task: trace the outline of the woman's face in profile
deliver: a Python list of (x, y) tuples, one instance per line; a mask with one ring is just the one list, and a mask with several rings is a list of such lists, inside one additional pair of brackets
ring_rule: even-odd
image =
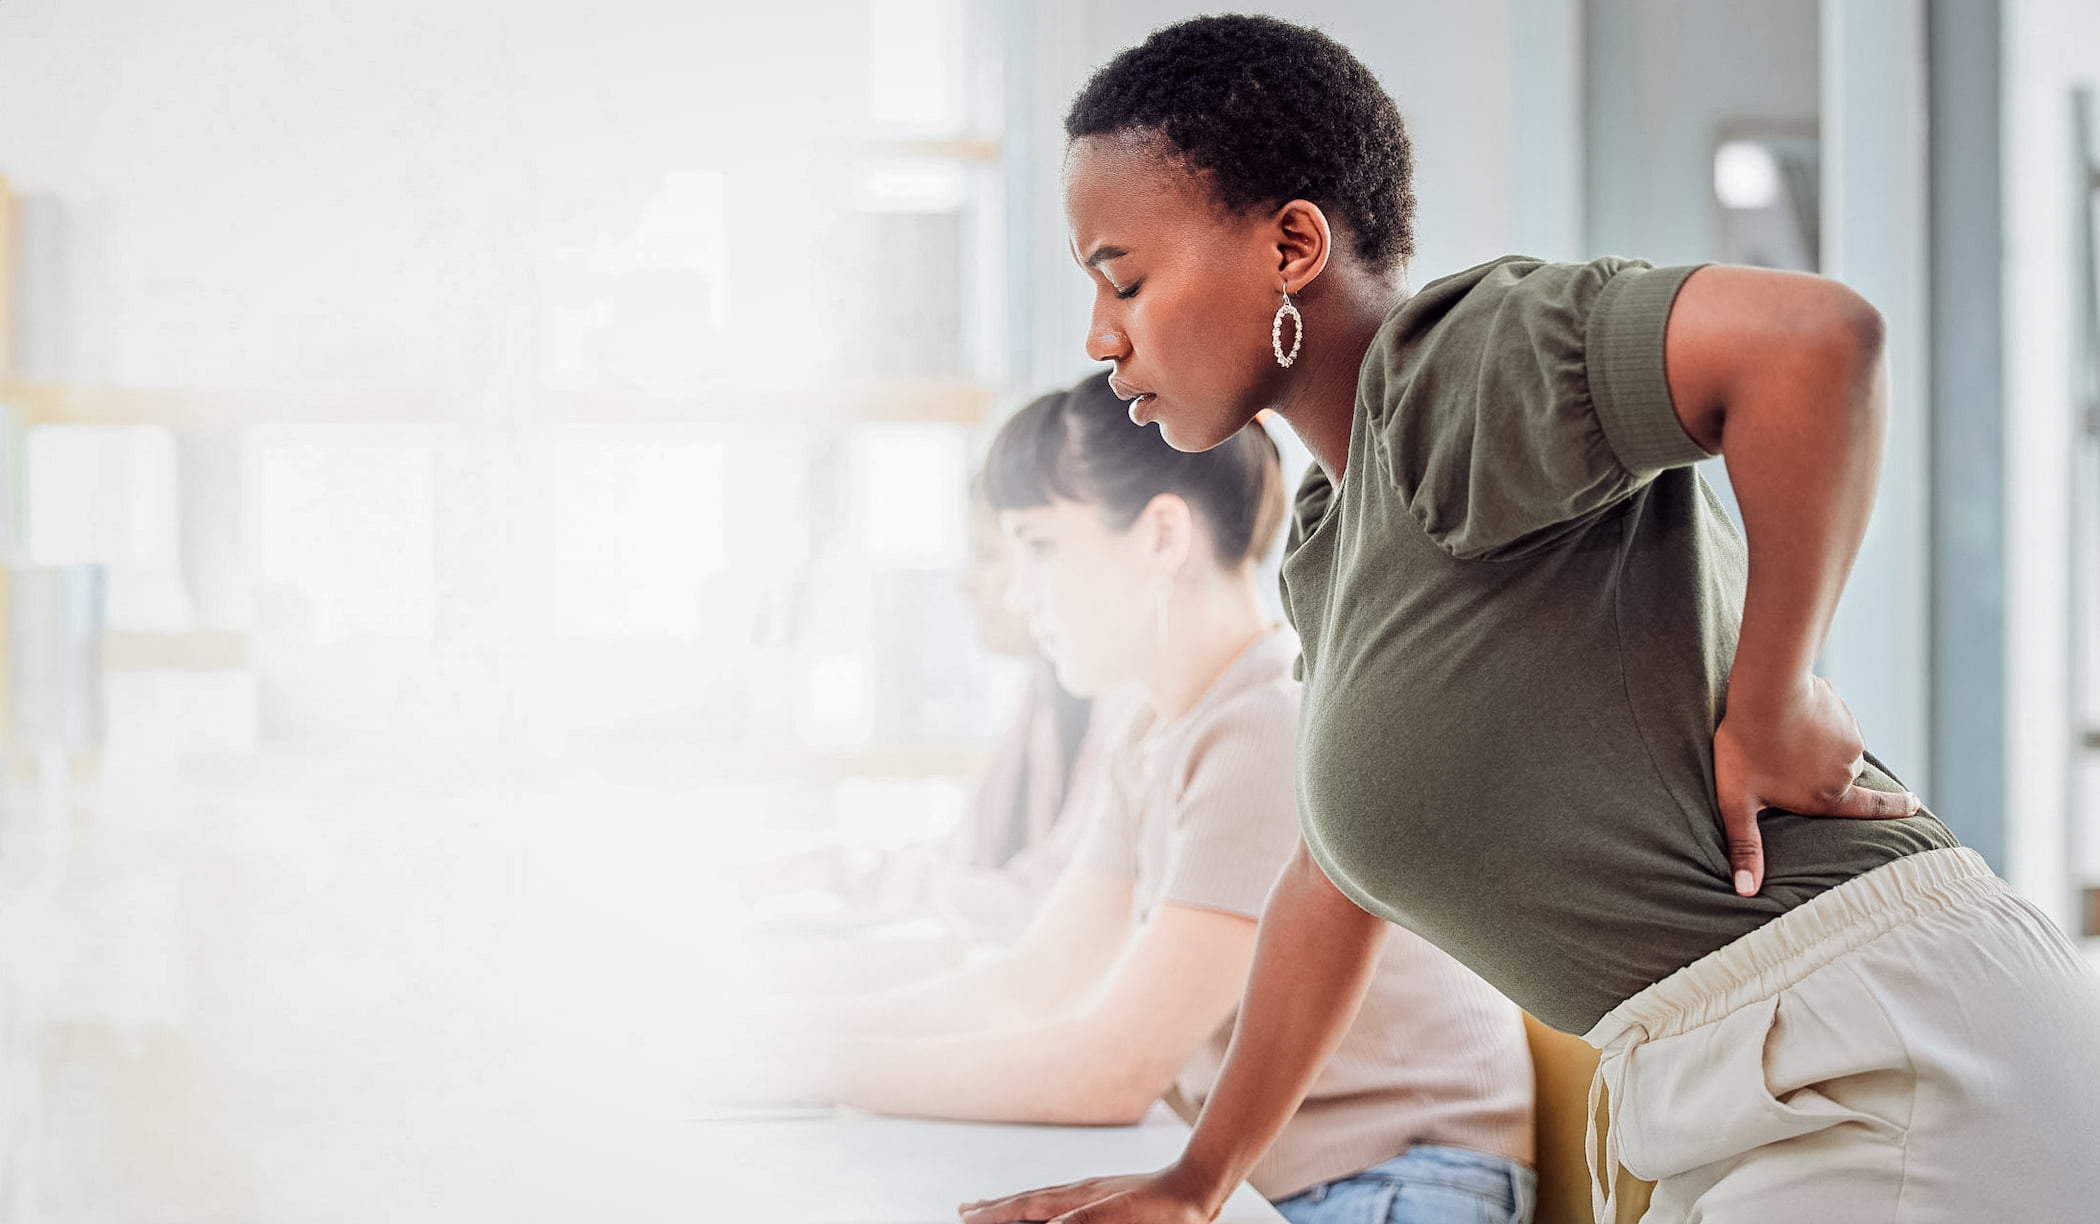
[(1181, 451), (1204, 451), (1223, 443), (1280, 395), (1282, 384), (1271, 346), (1271, 324), (1281, 300), (1280, 254), (1272, 243), (1265, 246), (1258, 218), (1235, 216), (1212, 199), (1202, 178), (1161, 153), (1155, 140), (1104, 136), (1076, 139), (1068, 149), (1065, 167), (1065, 205), (1073, 256), (1093, 282), (1095, 297), (1085, 345), (1090, 358), (1115, 364), (1112, 386), (1138, 424), (1157, 420), (1168, 443)]
[(960, 579), (960, 588), (971, 609), (980, 640), (987, 650), (1003, 656), (1034, 656), (1038, 652), (1025, 620), (1008, 606), (1007, 597), (1012, 571), (1012, 548), (1002, 533), (997, 514), (981, 498), (973, 500), (969, 534), (969, 554)]
[(1155, 565), (1134, 530), (1112, 528), (1098, 506), (1055, 498), (1047, 505), (1002, 511), (998, 517), (1013, 551), (1007, 604), (1026, 621), (1038, 650), (1054, 666), (1060, 685), (1075, 696), (1090, 697), (1119, 682), (1136, 677), (1156, 648)]

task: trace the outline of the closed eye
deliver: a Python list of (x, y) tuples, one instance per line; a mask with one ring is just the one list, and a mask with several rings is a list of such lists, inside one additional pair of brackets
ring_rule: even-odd
[(1133, 282), (1129, 287), (1115, 290), (1115, 296), (1119, 299), (1129, 299), (1136, 295), (1143, 282)]

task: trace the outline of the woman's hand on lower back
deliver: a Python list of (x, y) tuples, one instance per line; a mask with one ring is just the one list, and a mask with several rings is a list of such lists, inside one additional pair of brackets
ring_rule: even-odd
[(1757, 813), (1766, 808), (1778, 808), (1804, 815), (1864, 819), (1896, 818), (1915, 814), (1921, 805), (1914, 793), (1878, 791), (1856, 785), (1864, 766), (1864, 743), (1856, 718), (1826, 679), (1810, 675), (1769, 695), (1731, 686), (1727, 712), (1714, 737), (1715, 793), (1724, 823), (1733, 882), (1738, 895), (1753, 896), (1764, 886), (1764, 862)]
[(1765, 864), (1756, 814), (1768, 806), (1814, 816), (1899, 817), (1917, 809), (1914, 796), (1883, 794), (1854, 785), (1863, 765), (1859, 727), (1834, 690), (1809, 672), (1823, 645), (1872, 512), (1889, 413), (1884, 321), (1871, 303), (1834, 280), (1766, 269), (1707, 266), (1685, 278), (1669, 312), (1663, 355), (1670, 398), (1686, 434), (1705, 451), (1723, 454), (1740, 513), (1748, 561), (1740, 628), (1731, 664), (1727, 715), (1715, 735), (1715, 783), (1736, 893), (1752, 896), (1763, 887)]
[(1058, 1224), (1208, 1224), (1218, 1212), (1204, 1202), (1206, 1196), (1174, 1167), (1152, 1173), (1089, 1179), (964, 1205), (958, 1210), (963, 1224), (1012, 1224), (1024, 1221), (1054, 1221)]

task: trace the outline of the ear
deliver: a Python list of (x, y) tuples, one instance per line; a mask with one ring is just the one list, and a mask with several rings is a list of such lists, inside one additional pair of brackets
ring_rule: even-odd
[(1297, 295), (1322, 273), (1332, 252), (1333, 233), (1324, 212), (1314, 203), (1295, 198), (1281, 206), (1273, 216), (1271, 225), (1276, 248), (1277, 290)]
[(1196, 525), (1193, 513), (1187, 502), (1177, 494), (1163, 493), (1154, 497), (1141, 512), (1135, 526), (1142, 534), (1141, 542), (1162, 575), (1174, 578), (1181, 573), (1196, 545)]

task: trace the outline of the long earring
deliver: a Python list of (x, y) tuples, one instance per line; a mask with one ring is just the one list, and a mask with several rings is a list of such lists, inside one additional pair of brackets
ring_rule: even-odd
[(1163, 650), (1168, 644), (1170, 634), (1169, 613), (1169, 598), (1171, 590), (1171, 580), (1162, 574), (1153, 584), (1156, 624), (1156, 645)]
[[(1272, 347), (1276, 361), (1280, 366), (1288, 368), (1296, 361), (1304, 336), (1304, 327), (1302, 317), (1286, 291), (1272, 323)], [(1294, 338), (1289, 353), (1285, 353), (1281, 340), (1283, 322), (1286, 315), (1292, 319)]]

